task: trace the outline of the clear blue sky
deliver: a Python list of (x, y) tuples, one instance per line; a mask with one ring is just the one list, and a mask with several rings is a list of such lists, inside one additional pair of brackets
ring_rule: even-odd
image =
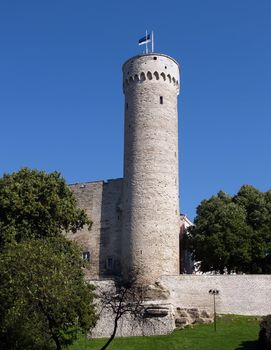
[(0, 0), (0, 117), (1, 123), (0, 152), (0, 174), (15, 171), (24, 166), (50, 171), (59, 170), (69, 183), (81, 182), (122, 177), (123, 159), (123, 126), (122, 63), (131, 56), (142, 52), (142, 47), (137, 47), (137, 40), (144, 35), (145, 29), (154, 30), (156, 51), (170, 55), (180, 62), (182, 90), (179, 99), (180, 192), (181, 200), (181, 210), (193, 219), (196, 207), (202, 199), (210, 197), (221, 189), (231, 194), (235, 193), (242, 184), (251, 184), (263, 191), (270, 189), (271, 171), (271, 43), (271, 0), (174, 0), (127, 1), (57, 0)]

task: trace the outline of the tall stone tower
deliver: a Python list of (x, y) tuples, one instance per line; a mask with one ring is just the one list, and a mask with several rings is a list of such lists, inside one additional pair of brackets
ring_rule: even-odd
[(179, 67), (176, 61), (167, 55), (152, 53), (135, 56), (126, 61), (123, 66), (123, 88), (125, 96), (125, 133), (124, 156), (123, 207), (122, 267), (123, 275), (127, 279), (131, 273), (136, 273), (139, 281), (145, 284), (152, 284), (162, 275), (174, 275), (179, 273), (179, 233), (180, 229), (179, 212), (178, 165), (178, 124), (177, 97), (179, 93)]

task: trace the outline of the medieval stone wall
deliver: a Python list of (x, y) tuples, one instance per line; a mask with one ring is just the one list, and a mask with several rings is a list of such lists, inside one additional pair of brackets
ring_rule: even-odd
[[(172, 304), (162, 303), (158, 304), (160, 305), (154, 305), (150, 302), (148, 303), (144, 303), (144, 309), (149, 313), (139, 312), (133, 315), (130, 312), (124, 313), (119, 321), (116, 336), (120, 337), (125, 336), (145, 336), (171, 333), (175, 327), (175, 323), (174, 310)], [(112, 334), (114, 325), (114, 320), (117, 315), (113, 313), (111, 308), (103, 305), (103, 299), (99, 296), (103, 293), (108, 293), (113, 295), (116, 290), (114, 282), (109, 280), (91, 282), (95, 287), (95, 292), (97, 297), (96, 302), (96, 307), (99, 318), (94, 328), (90, 332), (90, 336), (94, 338), (101, 338), (108, 337)], [(160, 308), (157, 311), (157, 306)], [(143, 303), (139, 305), (143, 306)]]
[(185, 308), (199, 308), (212, 312), (213, 308), (213, 296), (209, 294), (209, 289), (219, 289), (219, 294), (216, 298), (217, 312), (224, 314), (259, 315), (271, 314), (271, 275), (180, 275), (178, 276), (161, 276), (161, 282), (164, 287), (170, 290), (170, 295), (168, 301), (176, 307)]
[(87, 228), (83, 229), (74, 234), (70, 233), (67, 234), (68, 238), (79, 243), (86, 258), (89, 256), (90, 266), (87, 272), (87, 278), (97, 279), (103, 277), (121, 274), (121, 240), (122, 218), (121, 198), (122, 194), (122, 179), (115, 179), (113, 180), (75, 184), (70, 186), (77, 199), (79, 207), (84, 208), (93, 222), (92, 228), (89, 232)]
[[(178, 276), (162, 276), (160, 280), (160, 289), (169, 292), (161, 294), (161, 299), (156, 293), (156, 298), (149, 300), (144, 303), (145, 308), (151, 307), (154, 310), (161, 309), (166, 312), (162, 317), (154, 314), (152, 318), (141, 318), (135, 319), (128, 314), (120, 322), (117, 336), (145, 335), (166, 334), (170, 333), (176, 328), (181, 328), (187, 324), (208, 323), (212, 321), (213, 309), (213, 295), (208, 294), (210, 289), (216, 289), (220, 291), (216, 298), (216, 310), (218, 314), (235, 314), (257, 316), (271, 314), (271, 275), (217, 275), (213, 276), (201, 275), (182, 275)], [(109, 336), (112, 332), (114, 321), (114, 316), (109, 309), (103, 308), (99, 319), (95, 327), (92, 332), (92, 337), (102, 337)], [(100, 289), (106, 291), (113, 287), (114, 281), (96, 281), (95, 284), (97, 293)], [(98, 300), (97, 309), (100, 310), (100, 300)]]

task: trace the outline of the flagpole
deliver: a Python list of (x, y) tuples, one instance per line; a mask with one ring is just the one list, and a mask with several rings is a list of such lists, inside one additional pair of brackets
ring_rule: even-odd
[(151, 40), (152, 42), (152, 54), (154, 51), (154, 34), (152, 30)]
[(146, 54), (148, 54), (148, 42), (147, 37), (148, 33), (147, 35), (147, 29), (146, 31)]

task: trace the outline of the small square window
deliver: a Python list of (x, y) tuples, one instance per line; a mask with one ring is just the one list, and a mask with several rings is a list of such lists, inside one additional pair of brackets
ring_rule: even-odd
[(107, 270), (113, 270), (113, 258), (112, 257), (108, 257), (106, 261), (106, 266)]
[(85, 260), (89, 262), (90, 260), (90, 252), (88, 251), (84, 251), (86, 252), (83, 252), (82, 256), (83, 260)]

